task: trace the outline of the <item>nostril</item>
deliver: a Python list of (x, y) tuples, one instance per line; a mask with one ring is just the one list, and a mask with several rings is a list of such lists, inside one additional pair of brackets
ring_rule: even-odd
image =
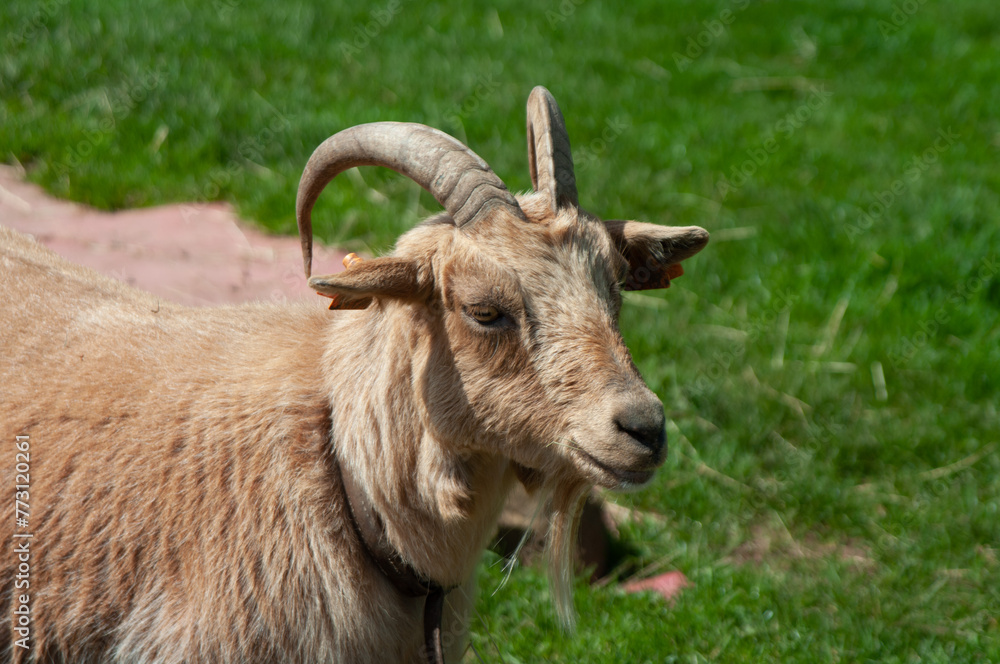
[(627, 426), (619, 420), (616, 423), (618, 430), (628, 435), (637, 441), (645, 447), (655, 452), (659, 452), (664, 447), (666, 440), (666, 434), (664, 425), (662, 423), (643, 426)]
[(614, 408), (612, 420), (620, 433), (626, 434), (637, 443), (651, 451), (659, 463), (665, 455), (666, 438), (665, 425), (666, 420), (661, 402), (650, 390), (645, 389), (634, 391)]

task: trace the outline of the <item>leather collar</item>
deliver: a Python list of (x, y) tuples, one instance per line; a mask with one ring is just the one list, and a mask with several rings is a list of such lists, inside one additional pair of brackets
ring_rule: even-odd
[(424, 608), (424, 653), (427, 664), (444, 664), (441, 636), (441, 628), (444, 598), (451, 588), (445, 589), (438, 583), (425, 577), (403, 560), (399, 553), (389, 541), (382, 518), (375, 509), (368, 495), (351, 474), (344, 471), (343, 464), (338, 461), (336, 465), (340, 476), (352, 525), (365, 553), (402, 596), (409, 597), (426, 597)]

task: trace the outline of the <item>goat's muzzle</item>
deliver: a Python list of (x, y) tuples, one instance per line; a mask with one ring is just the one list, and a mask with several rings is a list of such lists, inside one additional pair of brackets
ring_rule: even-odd
[(661, 401), (645, 385), (639, 384), (614, 394), (611, 398), (591, 410), (584, 425), (577, 428), (573, 446), (575, 464), (598, 485), (612, 489), (628, 489), (643, 485), (651, 479), (655, 471), (665, 460), (667, 447), (666, 443), (665, 418)]
[(631, 444), (640, 446), (643, 452), (648, 451), (651, 463), (655, 466), (661, 465), (666, 455), (666, 442), (665, 419), (662, 405), (652, 392), (647, 390), (637, 398), (629, 399), (612, 417), (618, 432), (631, 439)]

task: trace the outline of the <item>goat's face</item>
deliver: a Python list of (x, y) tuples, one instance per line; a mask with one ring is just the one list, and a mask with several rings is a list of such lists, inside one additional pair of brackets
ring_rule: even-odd
[(628, 266), (602, 222), (574, 209), (531, 219), (531, 201), (521, 203), (533, 224), (509, 218), (467, 232), (452, 245), (450, 255), (438, 258), (438, 277), (448, 336), (467, 401), (484, 434), (483, 443), (504, 445), (509, 456), (521, 466), (548, 474), (573, 468), (601, 486), (618, 488), (645, 483), (665, 457), (664, 417), (661, 402), (643, 383), (621, 338), (617, 322)]
[[(462, 445), (503, 453), (522, 468), (546, 476), (572, 474), (608, 488), (623, 488), (644, 484), (666, 457), (663, 405), (642, 380), (617, 329), (622, 290), (666, 286), (678, 263), (701, 249), (709, 237), (701, 228), (671, 228), (633, 222), (603, 222), (579, 208), (561, 116), (547, 92), (535, 92), (529, 102), (529, 153), (536, 193), (513, 199), (506, 191), (476, 202), (482, 182), (462, 183), (474, 165), (455, 175), (416, 179), (447, 205), (449, 213), (402, 236), (393, 256), (364, 262), (342, 274), (313, 278), (309, 284), (328, 295), (350, 298), (402, 298), (425, 310), (447, 341), (447, 367), (438, 368), (451, 376), (433, 394), (444, 426)], [(448, 204), (463, 185), (467, 192), (460, 205)], [(448, 191), (435, 191), (442, 179), (452, 178)], [(502, 182), (489, 180), (487, 187), (502, 188)]]

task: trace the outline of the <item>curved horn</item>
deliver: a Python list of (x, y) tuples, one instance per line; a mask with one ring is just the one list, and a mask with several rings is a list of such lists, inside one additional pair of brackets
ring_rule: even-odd
[(537, 85), (530, 94), (527, 106), (527, 122), (529, 167), (534, 190), (547, 193), (553, 212), (562, 207), (579, 205), (570, 144), (563, 117), (554, 98), (546, 88)]
[(434, 196), (453, 218), (457, 226), (462, 227), (488, 215), (495, 209), (502, 208), (521, 219), (525, 217), (513, 195), (482, 159), (456, 139), (440, 131), (420, 124), (392, 122), (377, 122), (348, 128), (330, 137), (315, 150), (306, 165), (298, 189), (296, 210), (306, 276), (311, 274), (312, 246), (311, 211), (322, 190), (335, 176), (352, 167), (368, 165), (384, 166), (409, 177)]

